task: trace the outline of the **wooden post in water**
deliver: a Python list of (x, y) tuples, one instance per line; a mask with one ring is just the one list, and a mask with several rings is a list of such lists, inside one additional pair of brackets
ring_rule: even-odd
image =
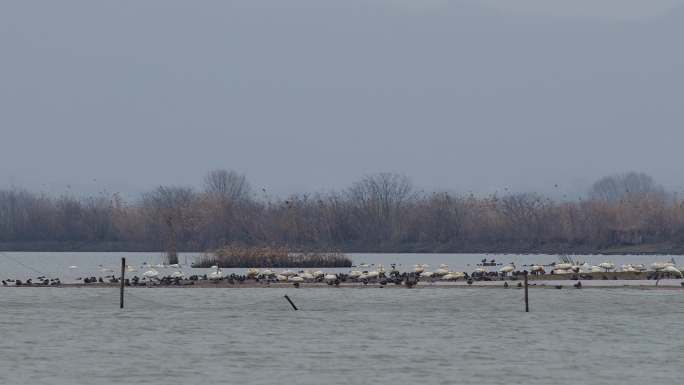
[(284, 295), (284, 298), (288, 299), (287, 300), (296, 312), (298, 309), (293, 302), (289, 297), (288, 295)]
[(525, 307), (525, 311), (528, 312), (529, 312), (529, 306), (528, 287), (528, 272), (526, 269), (524, 272), (524, 289)]
[(121, 266), (120, 287), (120, 309), (124, 309), (124, 289), (125, 269), (126, 267), (125, 258), (122, 258), (121, 262)]

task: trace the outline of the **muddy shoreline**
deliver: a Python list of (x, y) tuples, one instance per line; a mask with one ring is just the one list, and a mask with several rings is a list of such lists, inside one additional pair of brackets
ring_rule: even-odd
[[(584, 275), (592, 274), (597, 277), (590, 279), (585, 278), (573, 279), (572, 274), (535, 276), (529, 276), (529, 288), (568, 288), (572, 289), (577, 282), (582, 282), (582, 288), (629, 288), (652, 289), (684, 289), (684, 280), (675, 278), (653, 279), (646, 279), (646, 273), (617, 272), (615, 273), (589, 273)], [(294, 289), (317, 288), (328, 288), (332, 289), (347, 288), (366, 289), (390, 288), (408, 289), (404, 284), (370, 282), (366, 284), (362, 282), (342, 282), (337, 285), (332, 285), (322, 282), (315, 282), (301, 283), (297, 285), (291, 282), (271, 282), (248, 280), (242, 282), (225, 280), (217, 281), (202, 280), (198, 281), (186, 281), (175, 284), (159, 284), (151, 283), (125, 286), (125, 290), (134, 289), (158, 288), (181, 289), (223, 288), (228, 289), (253, 288), (287, 288)], [(410, 288), (476, 288), (499, 289), (522, 289), (523, 281), (519, 279), (505, 279), (507, 280), (474, 281), (470, 284), (466, 281), (422, 281)], [(28, 288), (106, 288), (117, 289), (121, 287), (119, 283), (106, 283), (62, 283), (58, 285), (25, 284), (18, 286), (10, 285), (5, 287)]]

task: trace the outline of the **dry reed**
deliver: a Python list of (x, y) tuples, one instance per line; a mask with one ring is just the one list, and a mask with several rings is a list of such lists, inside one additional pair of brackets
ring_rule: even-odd
[(229, 245), (204, 255), (200, 259), (193, 267), (209, 267), (214, 265), (218, 265), (224, 268), (286, 268), (284, 267), (301, 268), (346, 267), (351, 267), (352, 263), (351, 259), (343, 254), (338, 252), (315, 252), (293, 253), (289, 251), (287, 247), (249, 247), (234, 245)]

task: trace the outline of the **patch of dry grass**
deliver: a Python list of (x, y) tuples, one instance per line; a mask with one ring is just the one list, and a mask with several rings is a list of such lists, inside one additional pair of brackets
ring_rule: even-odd
[(317, 252), (291, 253), (287, 247), (249, 247), (234, 245), (227, 245), (222, 248), (205, 254), (193, 267), (208, 267), (215, 265), (225, 268), (282, 268), (286, 267), (309, 268), (338, 267), (351, 267), (352, 263), (351, 259), (342, 253), (336, 252)]

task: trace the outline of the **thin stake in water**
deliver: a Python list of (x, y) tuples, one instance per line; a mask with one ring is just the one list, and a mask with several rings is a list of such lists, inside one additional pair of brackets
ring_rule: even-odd
[(528, 288), (528, 272), (526, 269), (524, 272), (524, 287), (525, 307), (525, 311), (528, 312), (529, 312), (529, 307)]
[(120, 309), (124, 309), (124, 287), (125, 269), (126, 265), (125, 260), (125, 258), (122, 258), (121, 265), (120, 289)]

